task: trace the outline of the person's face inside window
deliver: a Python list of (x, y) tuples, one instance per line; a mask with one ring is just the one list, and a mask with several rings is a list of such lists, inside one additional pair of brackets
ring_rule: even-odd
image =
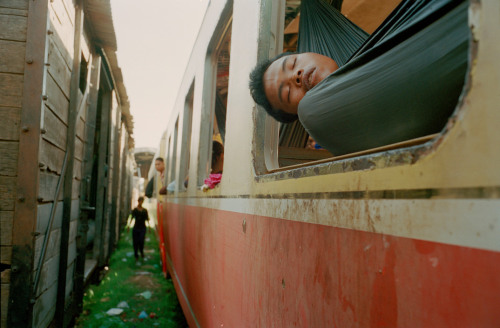
[(308, 91), (333, 72), (338, 69), (338, 65), (331, 58), (315, 53), (302, 53), (300, 54), (294, 54), (282, 57), (273, 62), (268, 68), (264, 74), (263, 78), (266, 97), (271, 105), (275, 109), (280, 109), (291, 114), (297, 114), (298, 106), (300, 101)]
[(212, 168), (212, 173), (222, 173), (224, 160), (224, 153), (222, 153), (218, 155), (214, 165)]
[(164, 168), (164, 162), (156, 160), (155, 163), (155, 168), (159, 173), (163, 172)]

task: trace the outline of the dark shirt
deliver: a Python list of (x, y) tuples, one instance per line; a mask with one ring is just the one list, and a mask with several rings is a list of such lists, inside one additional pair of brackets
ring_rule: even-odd
[(135, 220), (134, 228), (132, 229), (144, 229), (146, 228), (145, 221), (149, 219), (147, 210), (143, 208), (142, 209), (136, 208), (134, 208), (132, 212), (132, 216)]

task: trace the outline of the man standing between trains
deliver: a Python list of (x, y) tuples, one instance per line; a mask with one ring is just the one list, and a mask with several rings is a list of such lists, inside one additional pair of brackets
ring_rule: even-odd
[(158, 183), (159, 189), (159, 194), (161, 195), (165, 195), (166, 193), (165, 180), (165, 168), (164, 159), (161, 157), (157, 157), (155, 160), (155, 168), (159, 175), (158, 181), (160, 182)]

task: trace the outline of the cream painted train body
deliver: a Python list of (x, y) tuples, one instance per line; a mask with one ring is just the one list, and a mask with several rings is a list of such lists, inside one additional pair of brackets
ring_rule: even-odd
[[(298, 1), (248, 1), (212, 0), (209, 4), (158, 153), (166, 159), (166, 185), (176, 180), (174, 192), (158, 197), (160, 232), (165, 252), (164, 261), (172, 277), (190, 326), (207, 327), (492, 327), (500, 325), (500, 172), (500, 128), (500, 61), (500, 2), (494, 0), (472, 1), (469, 5), (469, 23), (471, 34), (469, 68), (463, 93), (454, 113), (441, 133), (422, 139), (340, 157), (330, 157), (324, 152), (306, 149), (280, 141), (278, 124), (268, 117), (253, 101), (248, 90), (248, 75), (259, 59), (270, 57), (293, 42), (293, 14)], [(211, 147), (214, 136), (223, 140), (225, 160), (221, 183), (209, 191), (199, 190), (210, 171)], [(367, 30), (373, 30), (395, 4), (388, 1), (384, 8), (378, 8), (378, 23), (360, 18), (370, 10), (370, 1), (346, 1), (342, 11)]]

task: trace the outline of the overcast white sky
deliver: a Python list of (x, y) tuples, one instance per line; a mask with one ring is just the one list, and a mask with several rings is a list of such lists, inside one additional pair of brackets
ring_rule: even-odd
[(131, 112), (134, 118), (134, 138), (136, 147), (158, 147), (161, 135), (166, 127), (170, 112), (173, 106), (181, 80), (209, 0), (111, 0), (114, 23), (118, 45), (118, 61), (123, 73), (125, 83), (131, 106)]

